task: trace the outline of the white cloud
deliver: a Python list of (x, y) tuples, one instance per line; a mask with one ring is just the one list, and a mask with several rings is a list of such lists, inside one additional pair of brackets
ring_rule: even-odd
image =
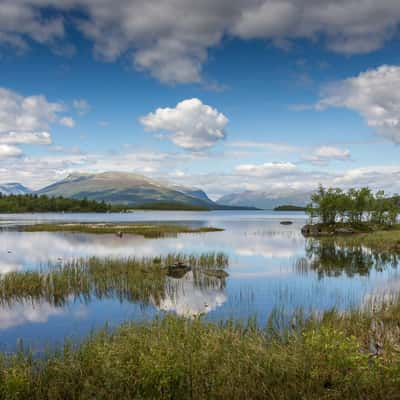
[[(320, 38), (333, 51), (348, 54), (368, 52), (379, 48), (388, 40), (397, 35), (400, 18), (400, 3), (395, 0), (372, 1), (368, 0), (205, 0), (120, 0), (113, 2), (106, 0), (2, 0), (2, 11), (0, 17), (0, 42), (22, 50), (28, 47), (28, 38), (40, 43), (54, 44), (66, 38), (64, 23), (68, 20), (88, 38), (93, 41), (95, 54), (109, 62), (127, 54), (139, 69), (143, 69), (162, 81), (175, 83), (198, 82), (202, 80), (202, 67), (207, 59), (207, 50), (219, 44), (225, 35), (247, 39), (259, 39), (270, 40), (278, 46), (288, 47), (292, 39), (305, 38), (315, 42)], [(53, 16), (45, 15), (44, 10), (49, 7), (56, 11)], [(72, 13), (74, 18), (68, 18)]]
[(71, 128), (75, 127), (75, 122), (73, 118), (71, 117), (62, 117), (59, 121), (60, 125), (67, 126), (65, 127)]
[(49, 132), (9, 132), (0, 136), (0, 143), (7, 144), (29, 144), (44, 145), (51, 144), (52, 140), (51, 136)]
[(22, 152), (18, 147), (6, 144), (0, 144), (0, 159), (5, 159), (7, 158), (20, 156), (22, 153)]
[(106, 127), (110, 125), (111, 124), (107, 121), (100, 121), (99, 120), (98, 125), (102, 127)]
[(23, 96), (11, 90), (0, 87), (0, 132), (1, 158), (14, 157), (22, 154), (22, 151), (14, 145), (28, 144), (33, 145), (47, 145), (52, 143), (51, 133), (49, 132), (49, 128), (52, 123), (71, 123), (68, 118), (60, 118), (59, 114), (65, 109), (61, 103), (49, 102), (44, 95)]
[(55, 122), (57, 118), (57, 114), (63, 110), (62, 104), (48, 102), (44, 95), (28, 96), (24, 97), (6, 88), (0, 88), (0, 135), (7, 134), (11, 132), (34, 132), (46, 130), (51, 122)]
[(281, 153), (292, 152), (298, 150), (298, 147), (290, 145), (286, 143), (263, 142), (249, 141), (237, 141), (225, 144), (230, 147), (245, 148), (249, 148), (257, 150), (265, 150), (273, 152), (277, 152)]
[(195, 98), (182, 101), (174, 108), (159, 108), (154, 112), (140, 118), (140, 122), (144, 125), (147, 130), (153, 131), (162, 130), (172, 133), (168, 136), (174, 144), (185, 149), (196, 151), (205, 150), (210, 148), (225, 138), (225, 130), (228, 120), (224, 115), (211, 107), (202, 103), (199, 99)]
[(350, 151), (346, 149), (342, 149), (332, 146), (322, 146), (317, 148), (316, 148), (308, 153), (302, 155), (302, 159), (306, 161), (310, 161), (311, 163), (320, 164), (325, 164), (331, 161), (350, 161)]
[(242, 174), (253, 176), (264, 177), (282, 175), (295, 172), (298, 170), (295, 164), (288, 162), (268, 162), (270, 163), (256, 164), (244, 164), (238, 165), (235, 169), (237, 173)]
[(89, 103), (84, 99), (77, 99), (73, 101), (73, 106), (77, 111), (79, 115), (84, 115), (88, 113), (90, 111), (91, 107)]
[(358, 76), (346, 79), (337, 83), (329, 85), (323, 92), (323, 96), (316, 106), (317, 109), (324, 109), (330, 107), (344, 107), (359, 112), (366, 121), (368, 125), (372, 128), (379, 134), (396, 143), (400, 143), (400, 66), (395, 66), (383, 65), (376, 69), (369, 70), (361, 73)]

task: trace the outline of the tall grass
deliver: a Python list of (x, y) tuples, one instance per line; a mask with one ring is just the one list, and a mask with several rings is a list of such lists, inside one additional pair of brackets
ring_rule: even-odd
[(63, 306), (72, 298), (87, 302), (94, 298), (116, 298), (122, 301), (139, 301), (146, 304), (151, 301), (157, 304), (165, 297), (166, 287), (165, 283), (168, 272), (168, 266), (180, 262), (191, 267), (197, 278), (194, 283), (206, 285), (209, 278), (204, 276), (200, 279), (202, 271), (212, 271), (225, 268), (228, 264), (228, 257), (222, 253), (208, 253), (197, 255), (188, 255), (176, 253), (158, 257), (137, 258), (133, 257), (119, 259), (94, 257), (73, 259), (62, 264), (51, 264), (37, 271), (13, 272), (3, 275), (0, 279), (0, 304), (12, 304), (16, 302), (35, 301), (45, 300), (56, 306)]
[(9, 399), (255, 399), (399, 399), (400, 379), (400, 331), (399, 327), (400, 307), (398, 302), (374, 312), (366, 311), (355, 311), (345, 314), (332, 311), (307, 319), (300, 313), (293, 315), (292, 327), (282, 330), (277, 323), (279, 316), (275, 314), (265, 329), (259, 329), (253, 321), (241, 325), (232, 321), (220, 325), (199, 320), (185, 320), (170, 316), (150, 322), (125, 324), (114, 332), (104, 331), (92, 336), (79, 346), (66, 345), (63, 350), (38, 360), (23, 353), (11, 356), (2, 356), (0, 370), (0, 398)]

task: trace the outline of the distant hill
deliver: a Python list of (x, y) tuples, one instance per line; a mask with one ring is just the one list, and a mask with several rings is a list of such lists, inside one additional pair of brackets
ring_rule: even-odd
[(309, 201), (310, 193), (302, 192), (291, 194), (281, 195), (268, 192), (254, 191), (245, 191), (238, 193), (234, 193), (223, 196), (216, 202), (219, 204), (224, 204), (232, 206), (237, 206), (254, 207), (262, 209), (273, 209), (279, 206), (287, 204), (293, 204), (297, 206), (305, 206)]
[(19, 183), (11, 182), (13, 183), (8, 183), (0, 184), (0, 193), (4, 195), (17, 195), (28, 194), (32, 192), (30, 189)]
[(72, 174), (60, 181), (46, 187), (36, 192), (38, 195), (59, 196), (78, 199), (86, 198), (90, 200), (103, 201), (111, 204), (126, 205), (134, 207), (143, 206), (148, 209), (148, 205), (155, 205), (160, 204), (160, 206), (175, 204), (179, 204), (180, 209), (183, 205), (205, 209), (230, 209), (234, 208), (230, 206), (225, 207), (212, 201), (205, 192), (197, 188), (191, 188), (175, 185), (169, 183), (156, 180), (137, 174), (121, 172), (106, 172), (95, 174)]

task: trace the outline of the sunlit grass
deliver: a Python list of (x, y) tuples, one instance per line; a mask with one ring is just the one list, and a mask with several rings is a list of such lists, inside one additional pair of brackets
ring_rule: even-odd
[(64, 223), (62, 224), (35, 224), (22, 227), (21, 230), (28, 232), (69, 232), (82, 233), (105, 234), (134, 234), (143, 236), (147, 238), (175, 237), (181, 233), (195, 233), (218, 232), (224, 230), (220, 228), (210, 227), (192, 227), (184, 225), (172, 224), (114, 224), (92, 223)]

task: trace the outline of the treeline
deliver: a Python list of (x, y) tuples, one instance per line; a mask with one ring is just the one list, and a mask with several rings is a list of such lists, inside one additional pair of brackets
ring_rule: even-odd
[(60, 197), (51, 197), (44, 195), (40, 196), (35, 194), (19, 195), (2, 195), (0, 192), (0, 213), (18, 213), (41, 212), (101, 212), (116, 211), (120, 209), (103, 202), (98, 202), (93, 200), (83, 199), (75, 199)]
[(307, 212), (310, 217), (312, 223), (316, 218), (319, 223), (328, 224), (333, 224), (339, 222), (345, 222), (353, 224), (368, 223), (391, 226), (396, 224), (400, 213), (400, 196), (385, 197), (385, 192), (381, 190), (374, 193), (367, 187), (359, 189), (350, 189), (347, 191), (337, 188), (325, 188), (320, 185), (318, 189), (311, 197), (311, 202), (307, 207)]
[(276, 207), (272, 210), (277, 211), (306, 211), (306, 207), (293, 205), (281, 205)]

